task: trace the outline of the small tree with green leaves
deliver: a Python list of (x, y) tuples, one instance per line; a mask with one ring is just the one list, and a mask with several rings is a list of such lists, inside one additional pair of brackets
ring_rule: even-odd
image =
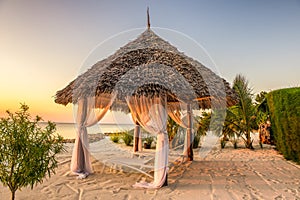
[(60, 153), (63, 149), (63, 138), (60, 136), (55, 134), (56, 130), (56, 125), (49, 121), (46, 127), (42, 128), (39, 124), (43, 119), (37, 115), (35, 119), (32, 119), (28, 111), (29, 107), (25, 104), (21, 104), (20, 111), (13, 113), (7, 111), (8, 117), (0, 119), (0, 180), (4, 186), (8, 186), (11, 192), (11, 200), (15, 199), (15, 192), (23, 187), (31, 186), (31, 190), (36, 183), (41, 183), (47, 174), (50, 178), (51, 173), (55, 173), (55, 169), (57, 166), (56, 154)]

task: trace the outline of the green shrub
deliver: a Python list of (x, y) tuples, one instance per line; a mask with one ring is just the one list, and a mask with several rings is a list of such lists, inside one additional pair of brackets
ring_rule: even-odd
[(282, 89), (270, 92), (267, 97), (267, 104), (270, 112), (271, 124), (271, 130), (274, 135), (276, 147), (284, 156), (286, 159), (290, 159), (300, 163), (300, 122), (300, 88), (294, 88)]
[(110, 135), (110, 137), (111, 141), (115, 143), (119, 143), (120, 139), (120, 134), (118, 133), (114, 133)]
[(130, 146), (132, 143), (133, 139), (133, 135), (132, 135), (128, 132), (123, 132), (121, 136), (122, 139), (127, 146)]
[(151, 147), (152, 142), (154, 141), (154, 137), (149, 135), (147, 135), (144, 139), (143, 137), (144, 143), (144, 148), (150, 149)]

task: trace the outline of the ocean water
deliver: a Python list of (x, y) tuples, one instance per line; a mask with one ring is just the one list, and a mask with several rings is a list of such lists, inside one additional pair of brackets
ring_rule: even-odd
[[(130, 130), (134, 128), (134, 125), (132, 124), (97, 124), (95, 125), (87, 128), (88, 134), (107, 133), (125, 131)], [(75, 138), (75, 137), (77, 133), (76, 124), (74, 123), (55, 123), (56, 125), (58, 135), (59, 134), (65, 138), (71, 139)], [(47, 124), (43, 123), (42, 126), (44, 126)]]

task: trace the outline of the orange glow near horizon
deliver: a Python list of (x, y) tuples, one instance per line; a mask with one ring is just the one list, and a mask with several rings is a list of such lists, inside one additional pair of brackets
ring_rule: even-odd
[(20, 109), (20, 108), (21, 103), (24, 103), (29, 106), (29, 113), (30, 113), (32, 118), (33, 118), (37, 115), (41, 117), (44, 121), (61, 122), (66, 122), (70, 123), (74, 122), (73, 115), (73, 109), (72, 105), (65, 106), (54, 104), (56, 103), (51, 104), (43, 102), (39, 102), (39, 103), (32, 101), (24, 101), (10, 100), (12, 101), (1, 102), (0, 109), (0, 117), (5, 117), (7, 116), (6, 111), (9, 110), (9, 111), (14, 113)]
[[(20, 109), (20, 103), (24, 103), (29, 106), (29, 112), (32, 118), (38, 115), (38, 116), (42, 117), (43, 121), (49, 121), (61, 123), (75, 123), (74, 116), (73, 105), (69, 104), (66, 106), (60, 105), (53, 102), (43, 102), (29, 101), (25, 101), (17, 102), (17, 100), (11, 100), (13, 101), (8, 101), (1, 103), (0, 108), (0, 117), (7, 117), (6, 109), (14, 113)], [(101, 123), (125, 124), (131, 124), (133, 123), (132, 119), (130, 115), (119, 112), (114, 112), (108, 111), (100, 122)]]

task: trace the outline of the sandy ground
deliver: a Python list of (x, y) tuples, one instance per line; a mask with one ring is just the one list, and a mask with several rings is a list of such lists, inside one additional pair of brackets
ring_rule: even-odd
[[(230, 144), (224, 149), (220, 149), (218, 145), (214, 145), (209, 153), (201, 154), (201, 151), (195, 151), (195, 161), (177, 165), (171, 165), (169, 176), (169, 185), (160, 189), (136, 189), (131, 186), (136, 182), (142, 180), (151, 181), (151, 179), (140, 173), (134, 173), (125, 169), (123, 171), (113, 170), (107, 166), (103, 169), (103, 164), (99, 159), (107, 160), (115, 156), (123, 156), (131, 150), (125, 148), (113, 145), (104, 139), (91, 145), (91, 149), (98, 152), (93, 153), (97, 159), (93, 159), (93, 167), (95, 172), (85, 179), (76, 179), (76, 176), (69, 173), (72, 144), (66, 144), (67, 152), (60, 154), (58, 159), (60, 163), (55, 175), (53, 175), (42, 183), (37, 185), (32, 191), (29, 187), (16, 192), (16, 199), (63, 199), (67, 200), (72, 199), (119, 199), (123, 200), (130, 199), (182, 199), (186, 200), (193, 199), (281, 199), (300, 199), (300, 166), (286, 160), (273, 149), (273, 147), (266, 145), (261, 149), (256, 143), (255, 150), (244, 149), (242, 143), (238, 149), (233, 149)], [(0, 200), (10, 199), (10, 191), (2, 186), (0, 186)], [(99, 149), (99, 145), (102, 145), (103, 149)], [(171, 163), (175, 160), (171, 157)], [(99, 155), (99, 151), (104, 152)]]

